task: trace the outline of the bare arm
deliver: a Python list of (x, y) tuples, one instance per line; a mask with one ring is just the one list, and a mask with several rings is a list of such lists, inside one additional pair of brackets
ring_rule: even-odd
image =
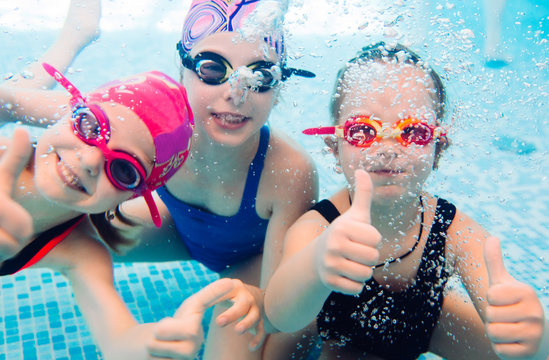
[(285, 238), (285, 243), (282, 261), (269, 283), (265, 292), (265, 312), (272, 325), (277, 329), (283, 332), (294, 332), (304, 327), (316, 318), (331, 290), (324, 285), (316, 271), (315, 258), (315, 250), (318, 242), (318, 238), (323, 232), (327, 224), (318, 219), (318, 215), (311, 211), (299, 219), (288, 231)]
[(456, 215), (456, 227), (449, 233), (452, 245), (456, 244), (455, 239), (459, 239), (454, 250), (457, 254), (456, 259), (456, 268), (468, 292), (485, 324), (487, 334), (496, 353), (503, 359), (536, 359), (545, 360), (549, 354), (549, 324), (545, 318), (544, 310), (537, 295), (532, 287), (513, 278), (505, 268), (498, 238), (489, 237), (486, 231), (459, 211)]
[(99, 34), (99, 22), (101, 14), (101, 0), (71, 0), (65, 22), (57, 38), (50, 48), (36, 61), (29, 65), (18, 74), (7, 80), (0, 85), (0, 125), (4, 122), (15, 122), (20, 121), (30, 125), (44, 127), (58, 120), (62, 111), (61, 107), (68, 103), (68, 98), (65, 93), (46, 90), (52, 88), (56, 84), (55, 80), (44, 71), (41, 64), (46, 62), (52, 65), (62, 72), (66, 71), (80, 51), (93, 41)]
[(488, 274), (484, 263), (483, 254), (483, 248), (485, 240), (489, 235), (487, 231), (467, 215), (458, 210), (451, 225), (448, 230), (448, 241), (447, 245), (455, 264), (455, 270), (459, 276), (483, 321), (485, 320), (486, 300), (486, 294), (488, 287)]
[[(292, 147), (292, 142), (284, 143), (283, 149), (280, 153), (272, 154), (273, 162), (272, 166), (274, 170), (271, 178), (271, 193), (274, 199), (265, 239), (261, 270), (260, 288), (265, 289), (273, 273), (281, 260), (285, 234), (292, 224), (313, 205), (318, 196), (318, 175), (312, 159), (304, 153), (300, 147)], [(277, 331), (264, 316), (264, 324), (267, 332)], [(263, 293), (259, 303), (263, 303)]]
[[(71, 234), (54, 248), (38, 265), (48, 267), (58, 271), (67, 276), (71, 283), (77, 303), (93, 335), (106, 359), (146, 359), (146, 344), (153, 338), (152, 329), (153, 324), (146, 324), (138, 328), (135, 320), (114, 287), (112, 264), (109, 252), (102, 243), (94, 239), (89, 235), (93, 232), (86, 221), (78, 226)], [(133, 335), (132, 342), (126, 343), (122, 341), (128, 333)]]
[(160, 229), (156, 228), (153, 223), (147, 205), (142, 197), (127, 201), (119, 206), (121, 215), (131, 221), (134, 225), (129, 225), (125, 224), (118, 219), (113, 219), (111, 223), (122, 235), (138, 240), (136, 245), (123, 254), (119, 255), (113, 254), (114, 262), (136, 262), (145, 261), (149, 262), (170, 261), (181, 261), (191, 259), (183, 242), (180, 237), (167, 208), (158, 195), (154, 193), (154, 199), (162, 219), (162, 225)]
[(45, 127), (59, 120), (67, 110), (69, 97), (66, 92), (25, 88), (15, 88), (5, 84), (0, 84), (0, 124), (10, 122), (21, 122), (29, 125), (36, 126)]
[(265, 294), (265, 311), (272, 324), (278, 329), (285, 332), (293, 332), (306, 326), (315, 318), (331, 291), (336, 291), (348, 294), (357, 294), (361, 292), (364, 282), (373, 275), (372, 266), (376, 264), (379, 256), (377, 246), (381, 238), (380, 234), (370, 223), (370, 209), (372, 184), (368, 174), (363, 171), (357, 171), (355, 175), (357, 180), (353, 205), (333, 222), (329, 226), (317, 211), (310, 211), (301, 218), (289, 230), (285, 239), (283, 259), (268, 285)]

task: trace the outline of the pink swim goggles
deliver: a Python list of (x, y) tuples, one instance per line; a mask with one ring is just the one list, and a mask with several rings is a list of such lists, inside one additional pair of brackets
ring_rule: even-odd
[[(151, 192), (165, 184), (183, 164), (189, 155), (194, 125), (193, 115), (189, 105), (186, 92), (183, 86), (165, 74), (157, 71), (150, 71), (107, 83), (84, 97), (74, 85), (52, 66), (44, 63), (43, 68), (71, 94), (70, 104), (72, 111), (71, 125), (75, 135), (86, 144), (99, 148), (104, 155), (106, 176), (115, 188), (124, 191), (133, 191), (134, 197), (143, 196), (149, 208), (153, 221), (158, 228), (161, 223), (160, 216)], [(109, 119), (98, 103), (117, 103), (133, 111), (146, 126), (153, 140), (155, 150), (152, 167), (149, 174), (136, 155), (121, 150), (111, 149), (107, 146), (111, 135)]]
[(118, 189), (124, 191), (130, 190), (134, 191), (145, 185), (146, 172), (145, 168), (136, 160), (137, 156), (120, 150), (112, 150), (107, 147), (110, 136), (110, 127), (108, 118), (104, 111), (97, 105), (88, 103), (78, 90), (61, 74), (48, 64), (44, 64), (45, 70), (57, 80), (71, 95), (70, 104), (72, 108), (72, 119), (71, 124), (75, 135), (86, 144), (97, 147), (101, 150), (105, 158), (105, 172), (110, 182)]

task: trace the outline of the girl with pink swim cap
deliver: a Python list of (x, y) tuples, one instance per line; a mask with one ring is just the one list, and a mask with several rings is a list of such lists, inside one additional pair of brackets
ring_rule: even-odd
[[(110, 220), (117, 217), (120, 226), (128, 226), (118, 214), (117, 204), (132, 198), (145, 199), (147, 215), (157, 227), (162, 223), (151, 192), (161, 186), (180, 168), (189, 154), (194, 123), (185, 88), (163, 73), (152, 71), (113, 81), (85, 95), (51, 65), (40, 63), (41, 71), (32, 64), (36, 76), (14, 84), (7, 82), (2, 85), (2, 90), (26, 101), (42, 109), (62, 110), (61, 120), (44, 131), (32, 150), (25, 130), (16, 129), (12, 139), (0, 138), (0, 276), (9, 275), (33, 266), (46, 267), (59, 271), (70, 279), (77, 302), (105, 359), (149, 359), (168, 356), (170, 352), (166, 345), (179, 347), (178, 358), (193, 358), (203, 343), (202, 319), (206, 308), (228, 299), (235, 305), (222, 314), (228, 322), (237, 321), (247, 330), (259, 321), (259, 311), (249, 315), (249, 309), (257, 309), (251, 296), (242, 297), (249, 292), (239, 280), (219, 279), (185, 300), (172, 317), (157, 324), (138, 324), (115, 289), (113, 281), (111, 250), (120, 252), (132, 244), (125, 239), (115, 236)], [(38, 90), (49, 83), (44, 74), (65, 87), (70, 99), (49, 90)], [(162, 336), (166, 329), (173, 329), (174, 323), (178, 326), (179, 342)], [(64, 67), (69, 63), (65, 55), (49, 58), (57, 65)], [(53, 48), (60, 47), (68, 40), (61, 35)], [(72, 2), (69, 13), (75, 15)], [(26, 114), (19, 108), (17, 116)]]
[[(71, 94), (67, 115), (43, 132), (32, 150), (25, 131), (16, 129), (12, 140), (1, 138), (0, 143), (5, 149), (0, 153), (1, 199), (3, 205), (0, 214), (0, 275), (10, 275), (34, 265), (47, 267), (59, 271), (70, 279), (77, 302), (106, 358), (119, 359), (146, 358), (162, 350), (162, 338), (156, 338), (157, 324), (137, 324), (114, 288), (111, 256), (106, 246), (99, 241), (98, 233), (112, 250), (121, 251), (127, 244), (112, 236), (109, 221), (116, 211), (108, 211), (129, 198), (144, 198), (154, 224), (159, 227), (161, 223), (151, 192), (164, 184), (188, 158), (194, 124), (185, 89), (176, 81), (157, 70), (110, 82), (85, 96), (52, 66), (44, 63), (44, 69)], [(181, 330), (190, 338), (189, 351), (195, 353), (201, 346), (200, 322), (205, 309), (220, 301), (231, 299), (236, 307), (224, 314), (232, 321), (248, 315), (238, 307), (249, 308), (250, 300), (238, 298), (242, 284), (227, 278), (210, 285), (184, 302), (176, 314), (184, 326)], [(132, 342), (124, 341), (125, 337), (131, 337)]]

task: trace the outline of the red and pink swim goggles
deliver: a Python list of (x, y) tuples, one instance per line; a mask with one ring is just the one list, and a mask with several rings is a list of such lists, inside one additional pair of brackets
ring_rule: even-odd
[[(186, 91), (180, 84), (166, 75), (157, 71), (147, 72), (111, 82), (90, 93), (85, 98), (80, 92), (66, 77), (50, 65), (43, 63), (44, 69), (71, 94), (70, 104), (73, 111), (71, 125), (75, 135), (86, 144), (97, 147), (102, 151), (105, 159), (105, 174), (114, 187), (120, 190), (134, 192), (134, 196), (143, 196), (149, 208), (154, 224), (159, 227), (162, 222), (151, 192), (166, 183), (171, 176), (182, 166), (189, 154), (194, 124), (194, 118), (188, 102)], [(118, 103), (133, 111), (147, 127), (153, 139), (155, 150), (153, 165), (149, 175), (137, 156), (120, 150), (111, 149), (107, 146), (110, 136), (110, 126), (108, 117), (98, 104), (103, 103)]]
[(383, 123), (378, 120), (372, 119), (368, 116), (359, 115), (348, 119), (343, 126), (337, 126), (310, 128), (303, 130), (303, 134), (310, 135), (334, 135), (344, 139), (350, 144), (354, 146), (366, 148), (386, 137), (392, 137), (405, 147), (413, 144), (423, 146), (438, 138), (446, 136), (446, 133), (442, 127), (430, 125), (426, 122), (412, 117), (404, 118), (389, 128), (383, 127)]

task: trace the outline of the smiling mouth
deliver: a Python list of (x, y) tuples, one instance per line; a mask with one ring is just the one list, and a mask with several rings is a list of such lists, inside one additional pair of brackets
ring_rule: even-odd
[(375, 174), (388, 176), (393, 175), (395, 175), (403, 173), (403, 171), (402, 170), (392, 169), (373, 169), (368, 171), (371, 173), (373, 173)]
[(73, 189), (87, 194), (86, 189), (80, 184), (80, 180), (78, 176), (73, 172), (71, 170), (58, 156), (57, 171), (61, 178), (63, 182), (68, 187)]
[(251, 119), (252, 118), (248, 117), (242, 115), (231, 113), (212, 113), (212, 117), (214, 117), (219, 122), (224, 125), (231, 125), (229, 126), (239, 125)]

